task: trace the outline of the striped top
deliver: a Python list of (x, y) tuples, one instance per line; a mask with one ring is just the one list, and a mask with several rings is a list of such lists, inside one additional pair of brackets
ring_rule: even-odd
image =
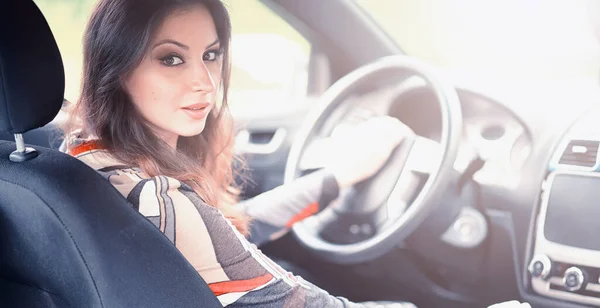
[[(282, 186), (240, 204), (254, 220), (251, 226), (252, 237), (247, 239), (225, 218), (219, 210), (206, 204), (189, 186), (175, 179), (164, 176), (150, 177), (138, 168), (125, 166), (93, 142), (83, 142), (70, 153), (100, 173), (142, 214), (164, 233), (186, 258), (208, 284), (223, 306), (286, 307), (372, 307), (366, 304), (354, 304), (344, 298), (331, 296), (325, 291), (302, 279), (287, 272), (263, 254), (256, 246), (283, 234), (295, 222), (314, 213), (338, 196), (337, 181), (324, 170), (301, 178), (294, 183)], [(393, 307), (412, 307), (394, 303)]]
[[(239, 204), (251, 220), (249, 241), (258, 246), (282, 236), (292, 227), (294, 223), (315, 214), (337, 197), (339, 190), (336, 179), (329, 172), (320, 171), (301, 178), (296, 181), (291, 185), (283, 185), (253, 198), (243, 201)], [(165, 219), (162, 212), (157, 212), (155, 207), (153, 211), (147, 212), (146, 207), (153, 208), (145, 196), (140, 200), (138, 195), (142, 193), (141, 189), (143, 185), (147, 185), (146, 191), (162, 186), (151, 183), (157, 178), (168, 179), (170, 183), (175, 183), (190, 191), (191, 188), (175, 179), (164, 177), (151, 178), (138, 168), (128, 166), (117, 160), (107, 151), (101, 148), (97, 142), (76, 140), (76, 145), (69, 153), (82, 161), (100, 173), (127, 198), (130, 203), (142, 205), (140, 211), (158, 227), (173, 241), (175, 230), (168, 220), (163, 226), (157, 219)], [(155, 204), (161, 200), (154, 200)], [(133, 190), (137, 186), (137, 190)]]

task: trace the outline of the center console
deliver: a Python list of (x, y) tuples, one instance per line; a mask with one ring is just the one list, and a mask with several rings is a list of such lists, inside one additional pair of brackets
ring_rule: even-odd
[(530, 243), (530, 252), (528, 262), (528, 277), (529, 285), (534, 292), (545, 297), (567, 302), (600, 307), (600, 128), (597, 121), (600, 116), (600, 108), (594, 108), (577, 119), (562, 138), (550, 160), (547, 176), (542, 185), (540, 201)]
[[(586, 153), (591, 158), (585, 166), (578, 165), (573, 168), (559, 168), (551, 172), (543, 185), (541, 202), (536, 223), (532, 257), (529, 261), (528, 269), (532, 289), (538, 294), (553, 298), (589, 305), (600, 306), (600, 175), (597, 171), (598, 167), (598, 142), (585, 141), (588, 146), (576, 146), (569, 143), (561, 153), (571, 152)], [(581, 162), (583, 156), (579, 155)]]

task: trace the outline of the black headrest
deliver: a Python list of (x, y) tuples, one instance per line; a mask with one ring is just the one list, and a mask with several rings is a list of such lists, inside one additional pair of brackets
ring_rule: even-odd
[(49, 27), (44, 17), (32, 0), (1, 0), (0, 5), (0, 132), (21, 133), (43, 126), (52, 121), (59, 111), (63, 101), (65, 83), (63, 65), (59, 50)]

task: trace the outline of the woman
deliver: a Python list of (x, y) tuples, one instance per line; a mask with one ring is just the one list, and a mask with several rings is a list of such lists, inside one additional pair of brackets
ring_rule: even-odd
[[(84, 66), (82, 96), (74, 110), (68, 145), (69, 152), (102, 174), (144, 215), (169, 238), (202, 276), (223, 305), (274, 307), (341, 307), (358, 305), (330, 295), (300, 278), (287, 273), (261, 253), (255, 246), (283, 234), (295, 222), (316, 212), (337, 197), (338, 190), (366, 179), (377, 171), (408, 130), (401, 122), (390, 118), (381, 118), (367, 122), (345, 134), (346, 142), (340, 142), (338, 161), (322, 170), (236, 206), (235, 190), (232, 186), (232, 125), (227, 109), (227, 94), (229, 78), (229, 59), (230, 23), (227, 11), (220, 0), (100, 0), (90, 19), (84, 42)], [(386, 139), (371, 137), (387, 135)]]

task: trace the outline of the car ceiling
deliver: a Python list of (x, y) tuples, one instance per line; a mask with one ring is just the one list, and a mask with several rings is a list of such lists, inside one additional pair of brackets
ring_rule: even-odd
[(288, 20), (297, 30), (308, 38), (314, 46), (329, 55), (336, 55), (330, 58), (334, 76), (341, 77), (354, 68), (368, 63), (384, 56), (399, 54), (403, 53), (399, 46), (359, 7), (350, 1), (342, 0), (305, 0), (301, 1), (293, 0), (260, 0), (266, 5)]

